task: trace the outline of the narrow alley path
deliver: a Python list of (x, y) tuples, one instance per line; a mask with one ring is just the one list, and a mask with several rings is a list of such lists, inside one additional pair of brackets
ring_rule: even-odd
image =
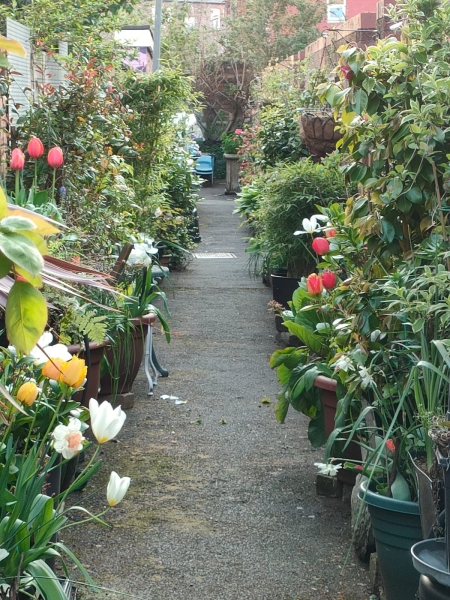
[[(168, 379), (160, 379), (154, 397), (147, 397), (145, 376), (141, 371), (135, 385), (137, 400), (116, 443), (105, 445), (103, 468), (94, 485), (89, 484), (79, 503), (99, 511), (105, 504), (104, 490), (111, 468), (133, 479), (125, 500), (104, 518), (114, 527), (109, 530), (96, 525), (68, 531), (67, 536), (97, 583), (123, 593), (123, 597), (106, 591), (97, 596), (86, 590), (81, 598), (129, 598), (157, 600), (369, 600), (367, 571), (354, 561), (351, 550), (347, 566), (343, 566), (350, 547), (349, 507), (340, 500), (318, 497), (315, 492), (316, 461), (322, 460), (322, 451), (312, 451), (306, 436), (307, 419), (291, 410), (283, 427), (274, 420), (273, 407), (278, 387), (275, 373), (268, 366), (269, 355), (276, 348), (274, 320), (266, 308), (272, 292), (247, 273), (243, 227), (238, 230), (239, 218), (233, 214), (234, 199), (223, 195), (223, 187), (203, 188), (205, 199), (199, 206), (202, 241), (196, 252), (232, 252), (237, 258), (195, 259), (184, 272), (173, 273), (165, 286), (171, 310), (172, 341), (168, 347), (160, 335), (156, 340), (159, 362), (171, 372)], [(177, 396), (188, 403), (177, 405), (172, 401), (159, 399), (164, 394)]]

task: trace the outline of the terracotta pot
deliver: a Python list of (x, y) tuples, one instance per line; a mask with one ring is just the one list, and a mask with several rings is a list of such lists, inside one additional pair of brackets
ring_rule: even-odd
[[(335, 428), (335, 417), (338, 400), (336, 393), (337, 381), (325, 376), (319, 375), (315, 380), (314, 385), (321, 390), (321, 398), (324, 410), (325, 431), (328, 438)], [(341, 458), (344, 460), (352, 460), (361, 461), (362, 459), (360, 446), (356, 442), (351, 442), (344, 451)], [(337, 476), (338, 480), (345, 484), (355, 485), (356, 473), (344, 469), (340, 469)]]
[(104, 397), (119, 394), (125, 394), (130, 392), (135, 379), (139, 371), (144, 354), (144, 347), (148, 324), (155, 322), (157, 318), (155, 314), (151, 313), (138, 318), (130, 319), (131, 327), (128, 334), (128, 339), (125, 340), (124, 333), (118, 338), (116, 348), (109, 347), (106, 352), (106, 357), (110, 365), (114, 363), (114, 374), (108, 372), (102, 375), (100, 379), (100, 386), (99, 401)]
[(110, 344), (106, 339), (103, 343), (89, 342), (89, 358), (86, 354), (84, 350), (82, 350), (80, 344), (72, 345), (68, 346), (68, 351), (73, 355), (77, 355), (81, 358), (84, 358), (88, 367), (87, 378), (84, 390), (77, 392), (74, 397), (75, 401), (79, 402), (84, 406), (88, 407), (90, 398), (98, 399), (100, 384), (100, 366), (105, 350)]

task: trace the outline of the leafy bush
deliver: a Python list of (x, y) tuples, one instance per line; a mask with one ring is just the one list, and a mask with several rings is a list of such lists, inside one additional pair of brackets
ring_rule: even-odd
[(289, 162), (296, 162), (309, 154), (304, 145), (299, 132), (298, 115), (298, 110), (290, 110), (285, 107), (275, 105), (264, 107), (260, 113), (260, 121), (256, 137), (261, 151), (261, 158), (256, 160), (260, 164), (263, 169), (269, 166), (273, 166), (278, 162), (284, 161)]
[(303, 229), (301, 221), (317, 211), (315, 205), (327, 206), (334, 202), (343, 202), (355, 190), (347, 189), (337, 161), (334, 157), (329, 157), (320, 163), (315, 163), (308, 158), (292, 164), (284, 164), (270, 169), (256, 180), (255, 184), (261, 192), (258, 209), (254, 215), (254, 223), (256, 227), (256, 234), (247, 250), (264, 259), (269, 266), (280, 266), (287, 267), (289, 276), (300, 277), (310, 272), (316, 258), (311, 252), (305, 236), (293, 236), (294, 231)]

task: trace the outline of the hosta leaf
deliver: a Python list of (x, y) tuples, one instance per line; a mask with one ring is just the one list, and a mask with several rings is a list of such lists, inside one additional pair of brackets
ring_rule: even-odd
[(11, 344), (15, 346), (18, 351), (28, 354), (35, 345), (43, 332), (47, 321), (47, 305), (45, 300), (41, 293), (30, 283), (21, 281), (15, 281), (8, 295), (6, 306), (6, 329), (8, 338)]
[(19, 266), (35, 276), (39, 274), (44, 266), (44, 262), (42, 256), (36, 247), (26, 236), (16, 233), (0, 233), (0, 249), (4, 255)]

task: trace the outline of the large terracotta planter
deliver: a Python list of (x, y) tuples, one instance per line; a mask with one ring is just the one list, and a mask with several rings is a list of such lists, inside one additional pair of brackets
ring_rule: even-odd
[(118, 394), (126, 394), (130, 392), (141, 365), (144, 353), (144, 347), (148, 324), (152, 323), (156, 321), (156, 315), (152, 313), (130, 320), (130, 328), (128, 332), (124, 332), (119, 338), (114, 348), (110, 347), (107, 350), (105, 355), (109, 364), (113, 366), (113, 372), (102, 374), (100, 380), (100, 386), (99, 401), (103, 397), (107, 397)]
[(225, 194), (230, 195), (236, 195), (239, 190), (239, 173), (241, 161), (241, 156), (234, 154), (223, 154), (226, 161), (226, 187)]
[[(321, 395), (321, 399), (324, 409), (325, 431), (328, 438), (335, 428), (335, 417), (338, 400), (336, 393), (337, 385), (337, 381), (325, 376), (319, 375), (314, 382), (315, 387), (320, 389)], [(362, 459), (360, 446), (352, 441), (347, 447), (340, 458), (344, 460), (361, 461)], [(356, 473), (344, 469), (340, 469), (337, 476), (338, 480), (349, 485), (355, 485)]]
[(414, 569), (411, 553), (411, 547), (422, 539), (422, 534), (418, 503), (396, 500), (379, 494), (368, 488), (367, 481), (361, 484), (359, 496), (368, 506), (374, 533), (379, 564), (384, 586), (386, 600), (415, 600), (417, 590), (419, 586), (419, 573)]
[(100, 384), (100, 365), (105, 351), (110, 345), (108, 341), (101, 342), (103, 343), (89, 342), (89, 354), (82, 350), (80, 344), (68, 346), (68, 351), (73, 355), (77, 355), (85, 360), (88, 367), (87, 378), (84, 390), (76, 393), (73, 400), (80, 402), (84, 406), (88, 407), (90, 398), (98, 399)]

